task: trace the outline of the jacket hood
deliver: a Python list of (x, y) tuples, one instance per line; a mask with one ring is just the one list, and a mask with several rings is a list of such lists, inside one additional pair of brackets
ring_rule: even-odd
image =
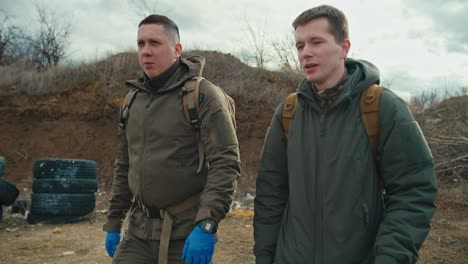
[(182, 57), (180, 59), (180, 66), (173, 75), (169, 78), (167, 82), (155, 92), (145, 86), (145, 79), (143, 76), (135, 80), (129, 80), (125, 82), (126, 88), (136, 88), (144, 91), (150, 93), (161, 93), (169, 91), (175, 89), (179, 87), (189, 79), (202, 75), (205, 63), (205, 59), (203, 57), (198, 55), (194, 55), (186, 58)]
[[(380, 75), (379, 71), (376, 66), (369, 62), (364, 60), (356, 60), (351, 58), (347, 58), (345, 62), (345, 66), (347, 70), (348, 77), (337, 100), (337, 102), (341, 101), (343, 98), (356, 95), (357, 94), (359, 95), (366, 89), (374, 83), (379, 84), (380, 82)], [(309, 100), (315, 101), (315, 96), (317, 96), (313, 90), (310, 83), (305, 78), (299, 86), (297, 90), (298, 94), (305, 96)]]

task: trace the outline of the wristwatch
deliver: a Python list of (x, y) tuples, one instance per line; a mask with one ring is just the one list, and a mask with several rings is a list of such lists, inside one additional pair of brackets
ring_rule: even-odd
[(198, 226), (206, 233), (212, 234), (216, 233), (217, 229), (217, 225), (215, 221), (208, 219), (204, 219), (206, 220), (202, 220), (198, 222), (197, 221), (197, 226)]

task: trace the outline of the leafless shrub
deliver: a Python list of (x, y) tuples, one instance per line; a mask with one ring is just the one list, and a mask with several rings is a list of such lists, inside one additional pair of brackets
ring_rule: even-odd
[(414, 114), (423, 131), (433, 155), (437, 175), (440, 182), (445, 184), (462, 183), (468, 180), (468, 107), (468, 95), (466, 95), (466, 89), (462, 88), (452, 96), (440, 99), (442, 101), (418, 113)]
[(12, 24), (9, 18), (6, 13), (0, 10), (0, 65), (6, 65), (25, 57), (27, 45), (25, 45), (25, 35), (23, 31), (17, 26)]
[(265, 25), (260, 29), (253, 26), (249, 23), (247, 21), (243, 27), (243, 30), (246, 34), (248, 42), (248, 48), (241, 51), (241, 56), (244, 63), (249, 64), (253, 61), (255, 66), (258, 68), (264, 69), (267, 63), (271, 62), (271, 55), (268, 49), (267, 42), (267, 38), (265, 29)]
[(283, 39), (275, 41), (272, 45), (274, 49), (276, 57), (275, 62), (280, 68), (280, 70), (291, 71), (295, 71), (300, 72), (300, 65), (297, 56), (297, 52), (295, 46), (295, 41), (292, 36), (292, 34), (289, 34)]
[(134, 10), (135, 14), (139, 17), (144, 18), (151, 14), (154, 14), (161, 13), (160, 6), (157, 2), (158, 1), (152, 1), (149, 4), (147, 0), (132, 0), (128, 2), (132, 7)]
[(422, 113), (426, 109), (434, 107), (443, 101), (451, 97), (456, 96), (462, 96), (467, 94), (468, 87), (461, 87), (457, 90), (452, 89), (450, 90), (447, 88), (439, 90), (422, 91), (422, 92), (414, 96), (410, 99), (409, 106), (413, 113)]
[(70, 34), (70, 23), (65, 22), (59, 23), (55, 21), (52, 16), (44, 6), (36, 5), (36, 9), (38, 17), (37, 19), (40, 26), (39, 31), (33, 36), (29, 37), (29, 44), (31, 48), (31, 58), (33, 63), (39, 68), (46, 68), (50, 66), (55, 66), (66, 57), (66, 49), (68, 45), (68, 41)]

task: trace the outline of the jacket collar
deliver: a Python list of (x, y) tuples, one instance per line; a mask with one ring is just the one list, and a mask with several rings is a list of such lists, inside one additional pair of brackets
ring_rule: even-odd
[(180, 59), (174, 62), (170, 67), (159, 75), (151, 79), (149, 79), (147, 75), (143, 72), (143, 86), (149, 90), (156, 92), (159, 88), (163, 87), (164, 85), (177, 70), (180, 66), (180, 64), (181, 66)]
[[(381, 82), (378, 69), (372, 63), (362, 60), (355, 60), (350, 58), (345, 61), (345, 65), (347, 72), (347, 80), (343, 84), (341, 91), (335, 101), (334, 105), (340, 104), (344, 100), (348, 99), (351, 97), (360, 96), (360, 94), (372, 84)], [(302, 96), (310, 102), (319, 107), (320, 103), (319, 95), (315, 93), (310, 83), (305, 78), (297, 88), (298, 95)]]
[[(163, 73), (156, 77), (151, 80), (148, 79), (145, 75), (135, 80), (130, 80), (125, 82), (126, 88), (134, 88), (150, 93), (162, 93), (170, 91), (174, 89), (179, 88), (188, 80), (197, 76), (202, 76), (205, 60), (203, 57), (195, 55), (185, 58), (181, 58), (173, 65), (167, 70)], [(157, 90), (152, 88), (157, 84)]]

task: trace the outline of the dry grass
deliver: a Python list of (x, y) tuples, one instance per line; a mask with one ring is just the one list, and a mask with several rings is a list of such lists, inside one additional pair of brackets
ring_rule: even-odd
[[(74, 66), (53, 66), (41, 71), (39, 71), (26, 62), (19, 62), (5, 66), (0, 66), (0, 92), (10, 91), (30, 95), (39, 95), (67, 91), (73, 89), (79, 89), (92, 84), (107, 89), (122, 86), (125, 80), (136, 78), (141, 73), (136, 52), (125, 52), (110, 56), (100, 61), (92, 63), (85, 63)], [(206, 57), (204, 76), (209, 80), (221, 87), (236, 100), (248, 103), (261, 102), (271, 104), (273, 108), (285, 97), (287, 93), (293, 91), (302, 77), (299, 73), (283, 72), (274, 72), (261, 69), (253, 68), (243, 63), (237, 58), (229, 54), (210, 51), (189, 51), (183, 55), (188, 56), (197, 54)]]
[(231, 96), (237, 101), (241, 101), (245, 103), (266, 103), (274, 107), (285, 98), (287, 94), (295, 90), (298, 84), (303, 77), (298, 72), (270, 71), (248, 66), (232, 55), (209, 51), (189, 51), (186, 55), (191, 55), (198, 54), (206, 58), (205, 77), (217, 85), (221, 87)]
[(82, 64), (75, 66), (64, 66), (62, 65), (49, 67), (43, 70), (38, 70), (29, 63), (24, 61), (19, 61), (13, 64), (5, 66), (0, 66), (0, 92), (9, 91), (30, 95), (39, 95), (66, 91), (77, 88), (82, 88), (93, 83), (99, 83), (103, 86), (119, 86), (127, 79), (135, 78), (138, 71), (138, 62), (135, 54), (129, 53), (122, 53), (113, 55), (104, 60), (88, 64)]

